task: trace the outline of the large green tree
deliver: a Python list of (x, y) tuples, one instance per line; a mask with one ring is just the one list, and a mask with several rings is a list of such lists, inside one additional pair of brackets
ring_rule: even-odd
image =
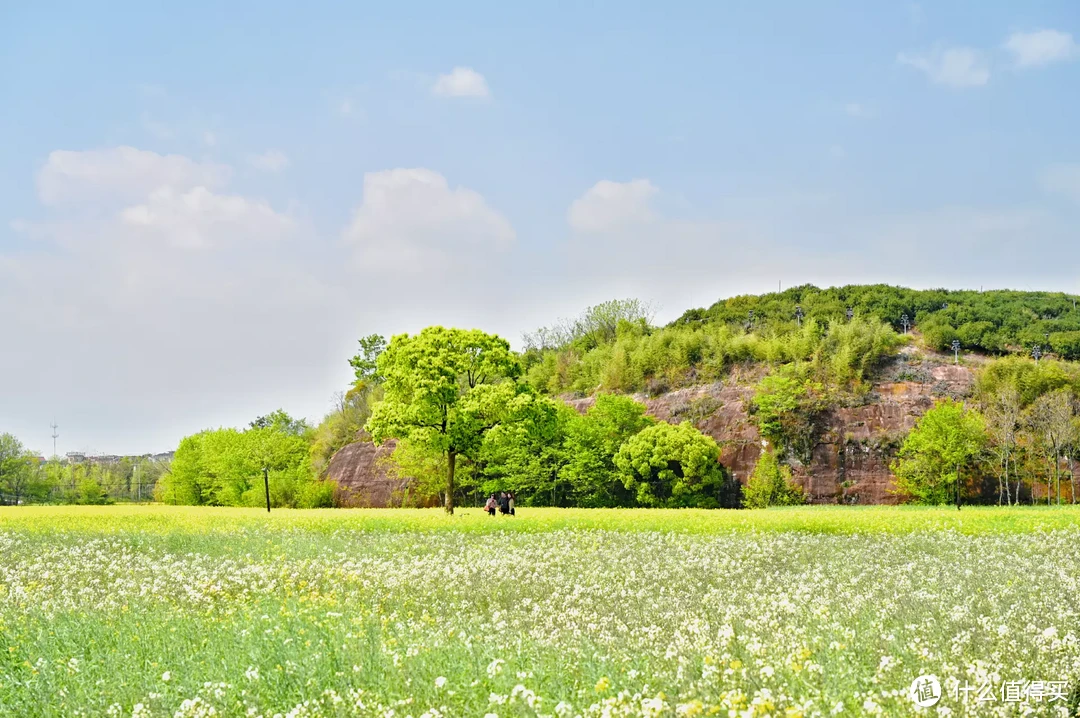
[(617, 506), (631, 504), (635, 497), (625, 489), (620, 471), (615, 463), (615, 456), (625, 442), (642, 430), (654, 424), (654, 420), (646, 415), (646, 406), (627, 396), (612, 394), (600, 394), (593, 405), (582, 415), (569, 418), (565, 442), (567, 462), (560, 472), (560, 478), (572, 488), (576, 504), (588, 506)]
[(570, 486), (560, 475), (570, 456), (566, 443), (568, 430), (579, 417), (573, 408), (561, 401), (528, 393), (518, 403), (515, 416), (490, 430), (484, 437), (478, 461), (476, 480), (479, 488), (485, 495), (495, 490), (513, 489), (519, 504), (544, 505), (564, 505), (570, 497)]
[(456, 465), (459, 457), (475, 459), (486, 433), (514, 415), (523, 394), (532, 390), (513, 382), (521, 373), (520, 363), (504, 339), (478, 330), (449, 329), (437, 326), (425, 329), (413, 337), (406, 334), (395, 336), (377, 359), (377, 372), (383, 381), (384, 399), (374, 407), (366, 427), (377, 444), (391, 438), (402, 439), (446, 458), (444, 505), (447, 513), (453, 513)]
[(677, 425), (661, 422), (645, 428), (624, 443), (615, 458), (615, 463), (621, 474), (625, 487), (634, 493), (638, 503), (647, 506), (682, 506), (693, 505), (711, 507), (719, 506), (724, 476), (719, 460), (720, 449), (715, 440), (705, 435), (687, 421)]
[(960, 498), (960, 473), (982, 450), (986, 441), (985, 423), (981, 415), (965, 407), (963, 403), (947, 399), (940, 402), (924, 414), (906, 438), (891, 467), (896, 477), (895, 493), (903, 495), (918, 503), (931, 504), (944, 504)]

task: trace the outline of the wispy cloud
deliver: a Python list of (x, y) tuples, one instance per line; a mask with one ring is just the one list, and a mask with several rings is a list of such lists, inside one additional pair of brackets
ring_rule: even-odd
[(432, 87), (432, 93), (439, 96), (454, 97), (480, 97), (485, 98), (491, 96), (485, 77), (471, 68), (458, 66), (449, 73), (440, 75)]
[(1080, 57), (1080, 48), (1069, 33), (1048, 29), (1043, 29), (1030, 32), (1017, 32), (1007, 38), (1002, 47), (1012, 55), (1015, 67), (1022, 69), (1039, 67)]
[(959, 88), (983, 86), (987, 84), (990, 78), (989, 60), (984, 52), (970, 47), (952, 47), (916, 52), (901, 52), (896, 59), (900, 64), (913, 67), (923, 72), (935, 84)]

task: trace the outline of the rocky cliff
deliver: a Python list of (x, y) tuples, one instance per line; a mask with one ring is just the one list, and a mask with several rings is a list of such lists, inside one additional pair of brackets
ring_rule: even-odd
[[(937, 398), (967, 396), (973, 387), (974, 371), (968, 366), (954, 366), (945, 356), (926, 354), (908, 347), (878, 372), (867, 394), (849, 405), (837, 407), (823, 416), (817, 442), (808, 463), (792, 462), (795, 476), (815, 503), (849, 503), (870, 504), (895, 503), (897, 498), (889, 493), (893, 481), (889, 465), (904, 436)], [(721, 463), (743, 484), (752, 472), (764, 444), (749, 411), (754, 385), (765, 374), (761, 366), (734, 371), (727, 381), (681, 389), (656, 396), (635, 395), (635, 399), (645, 403), (651, 416), (674, 423), (687, 420), (718, 441), (722, 448)], [(385, 506), (398, 505), (407, 483), (388, 478), (378, 459), (393, 451), (389, 444), (376, 448), (367, 440), (345, 446), (332, 460), (329, 475), (357, 502), (349, 505)], [(582, 413), (593, 404), (593, 398), (563, 398)]]
[(361, 432), (354, 443), (346, 445), (333, 456), (328, 467), (328, 477), (336, 482), (338, 487), (338, 500), (342, 506), (355, 507), (376, 507), (380, 508), (416, 504), (410, 498), (408, 490), (411, 480), (394, 477), (387, 471), (390, 467), (386, 460), (393, 452), (396, 442), (391, 439), (378, 447), (373, 444), (369, 435)]

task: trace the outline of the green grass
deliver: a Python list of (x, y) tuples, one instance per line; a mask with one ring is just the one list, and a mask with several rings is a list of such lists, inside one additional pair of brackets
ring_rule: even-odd
[(801, 531), (825, 534), (878, 533), (905, 533), (934, 530), (949, 530), (976, 535), (1028, 532), (1080, 526), (1080, 506), (963, 507), (871, 506), (860, 507), (818, 506), (775, 508), (764, 510), (564, 509), (519, 507), (517, 517), (489, 516), (477, 508), (463, 508), (450, 517), (439, 509), (393, 509), (275, 510), (269, 513), (259, 509), (129, 505), (100, 507), (84, 506), (0, 507), (0, 529), (34, 532), (72, 531), (93, 533), (204, 534), (258, 529), (328, 533), (339, 530), (393, 532), (408, 531), (486, 533), (506, 531), (532, 533), (572, 529), (594, 529), (610, 531), (670, 531), (701, 534), (722, 534), (734, 531)]
[[(947, 688), (941, 705), (965, 714), (950, 691), (961, 680), (1064, 680), (1080, 699), (1080, 563), (1080, 512), (1073, 508), (1006, 508), (811, 507), (758, 511), (557, 510), (520, 508), (518, 517), (490, 517), (470, 508), (451, 518), (432, 510), (272, 511), (146, 506), (109, 507), (9, 507), (0, 509), (0, 716), (386, 716), (497, 716), (914, 715), (906, 689), (917, 675), (933, 672)], [(1058, 704), (1030, 703), (1035, 715), (1050, 715)]]

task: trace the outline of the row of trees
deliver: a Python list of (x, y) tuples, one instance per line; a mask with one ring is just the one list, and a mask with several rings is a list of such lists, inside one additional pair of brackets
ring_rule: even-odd
[(13, 434), (0, 434), (0, 504), (42, 503), (47, 502), (60, 503), (99, 504), (117, 501), (146, 501), (152, 498), (156, 484), (168, 467), (167, 462), (154, 460), (148, 457), (123, 457), (117, 461), (108, 463), (92, 461), (63, 461), (57, 458), (43, 460), (23, 445)]
[(850, 309), (855, 316), (873, 317), (903, 331), (902, 317), (906, 316), (923, 334), (929, 345), (941, 350), (948, 349), (954, 339), (959, 340), (963, 348), (997, 354), (1019, 351), (1025, 353), (1035, 344), (1047, 346), (1064, 359), (1080, 359), (1080, 314), (1076, 296), (1060, 293), (1001, 290), (982, 291), (966, 290), (916, 290), (884, 285), (854, 285), (821, 289), (807, 284), (780, 292), (757, 295), (742, 295), (719, 301), (708, 308), (688, 310), (673, 324), (685, 326), (744, 325), (752, 314), (754, 324), (761, 327), (797, 326), (797, 311), (822, 321), (842, 320)]
[(583, 415), (565, 403), (542, 395), (522, 378), (523, 365), (504, 339), (481, 332), (431, 327), (414, 336), (398, 335), (376, 358), (367, 379), (380, 385), (382, 398), (374, 407), (366, 426), (377, 443), (398, 439), (393, 459), (397, 472), (415, 478), (419, 493), (440, 493), (446, 510), (452, 513), (457, 500), (507, 488), (514, 489), (521, 503), (588, 506), (731, 506), (740, 503), (738, 486), (719, 465), (719, 445), (687, 422), (675, 426), (646, 417), (644, 405), (625, 396), (602, 393)]
[(243, 506), (262, 506), (266, 500), (265, 480), (269, 481), (271, 505), (306, 508), (333, 506), (335, 490), (333, 483), (319, 479), (312, 468), (313, 448), (316, 432), (304, 421), (293, 418), (280, 410), (254, 420), (246, 430), (228, 429), (207, 430), (184, 438), (180, 443), (169, 470), (158, 483), (155, 493), (156, 500), (172, 504)]
[(1041, 500), (1051, 503), (1076, 503), (1075, 458), (1080, 451), (1080, 367), (1066, 362), (1048, 361), (1034, 362), (1011, 356), (992, 363), (981, 371), (974, 396), (969, 405), (944, 400), (925, 414), (905, 440), (893, 466), (899, 491), (921, 503), (945, 503), (969, 496), (994, 496), (997, 503), (1010, 504)]

